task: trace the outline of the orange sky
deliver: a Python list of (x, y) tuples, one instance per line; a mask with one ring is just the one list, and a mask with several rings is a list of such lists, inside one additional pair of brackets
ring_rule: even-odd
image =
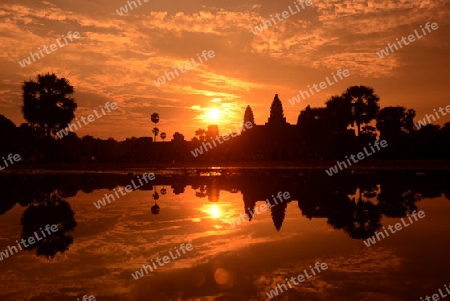
[[(120, 17), (115, 11), (126, 4), (125, 0), (73, 1), (2, 0), (0, 7), (0, 37), (3, 45), (0, 54), (0, 112), (18, 125), (24, 121), (21, 113), (23, 81), (51, 71), (68, 79), (75, 89), (74, 99), (78, 104), (77, 117), (86, 116), (108, 101), (118, 102), (119, 109), (108, 115), (85, 126), (76, 133), (80, 136), (88, 134), (103, 138), (113, 137), (119, 140), (133, 136), (152, 136), (150, 116), (154, 111), (160, 114), (159, 128), (171, 138), (175, 130), (183, 133), (187, 139), (192, 138), (195, 130), (213, 123), (219, 124), (221, 133), (227, 132), (242, 120), (246, 104), (252, 105), (257, 125), (266, 123), (274, 94), (279, 93), (288, 122), (295, 124), (300, 111), (308, 105), (321, 107), (330, 96), (340, 94), (350, 85), (371, 85), (380, 98), (381, 107), (397, 105), (415, 109), (420, 119), (442, 106), (449, 105), (448, 83), (450, 70), (449, 20), (450, 2), (446, 0), (340, 0), (312, 1), (313, 5), (255, 35), (249, 31), (264, 19), (294, 7), (294, 1), (245, 0), (219, 1), (198, 0), (188, 1), (170, 1), (150, 0)], [(287, 101), (301, 90), (306, 90), (308, 85), (318, 84), (339, 69), (348, 69), (352, 75), (292, 107)], [(375, 54), (397, 39), (412, 34), (427, 22), (437, 22), (440, 28), (382, 59)], [(216, 56), (159, 87), (153, 81), (175, 66), (189, 62), (204, 50), (213, 50)], [(54, 43), (57, 38), (70, 32), (79, 31), (80, 38), (23, 68), (17, 63), (39, 48)], [(204, 117), (209, 108), (219, 108), (221, 113), (216, 121)], [(449, 115), (439, 120), (440, 124), (450, 121)]]

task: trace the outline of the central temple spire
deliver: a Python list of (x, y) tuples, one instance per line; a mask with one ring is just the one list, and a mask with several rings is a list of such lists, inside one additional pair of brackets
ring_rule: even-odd
[(283, 126), (287, 124), (286, 122), (286, 118), (284, 117), (282, 104), (279, 98), (278, 99), (278, 94), (276, 94), (272, 103), (270, 111), (270, 116), (268, 120), (267, 125), (274, 126)]

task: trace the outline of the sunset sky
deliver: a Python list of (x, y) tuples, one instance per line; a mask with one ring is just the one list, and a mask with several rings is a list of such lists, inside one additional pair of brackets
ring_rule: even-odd
[[(200, 0), (182, 1), (140, 0), (142, 4), (122, 16), (115, 11), (128, 3), (124, 0), (58, 0), (48, 1), (26, 0), (2, 0), (0, 4), (0, 35), (2, 50), (0, 54), (0, 113), (19, 125), (24, 121), (21, 111), (23, 82), (49, 72), (68, 79), (75, 89), (74, 98), (78, 105), (76, 117), (86, 116), (108, 101), (116, 101), (120, 109), (78, 130), (78, 136), (90, 135), (102, 138), (112, 137), (119, 140), (134, 136), (152, 136), (150, 116), (154, 111), (160, 114), (159, 129), (171, 139), (175, 131), (181, 132), (190, 141), (196, 129), (218, 124), (222, 134), (241, 122), (247, 104), (253, 108), (256, 124), (264, 124), (269, 117), (270, 105), (275, 94), (279, 94), (287, 121), (295, 125), (299, 112), (309, 104), (313, 107), (322, 106), (330, 96), (340, 94), (350, 85), (364, 85), (373, 87), (380, 100), (381, 107), (397, 105), (415, 109), (417, 113), (416, 120), (438, 108), (449, 105), (450, 51), (450, 0), (329, 0), (313, 1), (311, 6), (255, 35), (250, 30), (272, 15), (294, 8), (294, 0), (262, 1), (239, 0), (223, 1)], [(293, 106), (287, 102), (301, 90), (307, 90), (308, 85), (319, 84), (338, 70), (349, 69), (350, 76)], [(427, 22), (438, 23), (439, 28), (384, 58), (379, 58), (376, 53), (398, 39), (412, 34)], [(214, 57), (159, 87), (153, 82), (175, 66), (189, 62), (204, 50), (214, 50)], [(48, 46), (70, 31), (78, 31), (81, 37), (23, 68), (17, 63), (44, 46)], [(435, 123), (450, 122), (450, 114)]]

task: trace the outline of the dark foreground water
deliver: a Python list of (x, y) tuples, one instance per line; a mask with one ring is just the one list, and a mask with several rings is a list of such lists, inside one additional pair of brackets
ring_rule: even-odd
[[(273, 300), (416, 300), (444, 292), (450, 281), (450, 222), (450, 175), (446, 173), (419, 174), (395, 172), (340, 174), (329, 177), (323, 172), (254, 170), (239, 173), (174, 175), (156, 172), (156, 179), (143, 186), (125, 192), (126, 185), (140, 185), (137, 177), (143, 174), (16, 175), (0, 176), (0, 297), (1, 301), (34, 300), (82, 300), (83, 295), (100, 300), (269, 300), (267, 294), (279, 284), (282, 289)], [(395, 233), (390, 232), (368, 248), (363, 241), (397, 223), (404, 226)], [(98, 208), (93, 203), (116, 191), (119, 198)], [(20, 239), (39, 238), (25, 250), (16, 251)], [(313, 276), (310, 267), (317, 262), (326, 264), (327, 268)], [(272, 198), (279, 192), (288, 192), (290, 197), (275, 204)], [(410, 220), (406, 215), (423, 210), (424, 217)], [(246, 213), (251, 217), (251, 221), (241, 219), (239, 224), (229, 225)], [(56, 232), (45, 233), (45, 226), (55, 224), (58, 228)], [(142, 277), (133, 274), (149, 264)], [(306, 275), (312, 276), (299, 284), (299, 275)], [(272, 203), (263, 207), (267, 198)], [(255, 206), (259, 212), (251, 216)]]

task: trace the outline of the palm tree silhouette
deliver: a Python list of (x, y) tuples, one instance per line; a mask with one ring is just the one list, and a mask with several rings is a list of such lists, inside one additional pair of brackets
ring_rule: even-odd
[(158, 135), (159, 131), (159, 130), (156, 126), (156, 125), (159, 121), (160, 118), (158, 112), (157, 114), (156, 112), (151, 115), (151, 121), (155, 124), (155, 128), (152, 131), (152, 132), (155, 136), (154, 142), (155, 141), (156, 143), (156, 136)]
[(157, 191), (157, 187), (155, 185), (155, 191), (152, 195), (152, 196), (155, 201), (155, 203), (151, 208), (151, 213), (155, 215), (159, 214), (160, 210), (160, 207), (156, 202), (159, 198), (159, 195)]
[(167, 191), (164, 186), (163, 187), (160, 191), (161, 194), (164, 195), (168, 192)]
[(154, 124), (155, 122), (155, 127), (156, 125), (159, 121), (160, 118), (158, 113), (153, 113), (151, 116), (151, 120)]
[(161, 139), (164, 141), (165, 140), (167, 136), (165, 132), (162, 132), (160, 135)]
[(353, 120), (357, 126), (357, 133), (359, 137), (360, 132), (361, 124), (365, 124), (370, 123), (371, 120), (375, 119), (380, 108), (378, 104), (379, 100), (378, 96), (374, 94), (374, 90), (372, 88), (363, 86), (350, 86), (342, 96), (345, 99), (351, 103), (352, 108)]
[(156, 138), (159, 132), (159, 129), (156, 127), (152, 129), (152, 133), (153, 133), (155, 138), (154, 139), (155, 143), (156, 142)]
[(151, 208), (151, 213), (155, 215), (158, 215), (160, 211), (160, 206), (158, 205), (157, 204), (155, 199), (155, 203)]

